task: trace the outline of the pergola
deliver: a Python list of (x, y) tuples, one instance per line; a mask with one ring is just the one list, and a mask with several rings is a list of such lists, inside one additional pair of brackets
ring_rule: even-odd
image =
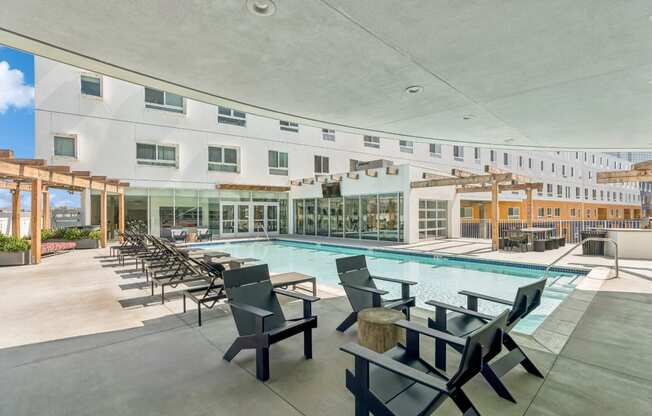
[(31, 192), (31, 215), (30, 222), (31, 250), (33, 261), (38, 264), (41, 259), (41, 229), (50, 227), (49, 189), (65, 189), (71, 191), (81, 191), (85, 190), (98, 191), (100, 195), (100, 243), (103, 248), (107, 246), (107, 194), (117, 194), (119, 198), (118, 228), (120, 232), (124, 231), (125, 215), (124, 188), (130, 185), (115, 179), (110, 179), (105, 176), (92, 176), (89, 171), (71, 171), (69, 166), (48, 166), (45, 160), (39, 159), (16, 159), (12, 150), (0, 149), (0, 189), (9, 189), (12, 194), (12, 235), (20, 238), (20, 192)]
[(452, 170), (453, 177), (440, 177), (411, 182), (411, 188), (423, 188), (441, 186), (458, 186), (457, 193), (468, 193), (491, 192), (491, 203), (492, 247), (493, 251), (498, 249), (499, 233), (498, 221), (499, 217), (498, 196), (500, 192), (515, 191), (525, 191), (527, 196), (527, 217), (528, 225), (531, 226), (533, 219), (533, 190), (543, 190), (543, 183), (536, 183), (530, 182), (527, 178), (516, 175), (510, 172), (502, 171), (485, 166), (485, 174), (477, 174), (457, 169)]
[(606, 171), (597, 173), (597, 183), (601, 184), (618, 183), (645, 182), (652, 182), (652, 161), (644, 161), (633, 165), (631, 170), (623, 171)]

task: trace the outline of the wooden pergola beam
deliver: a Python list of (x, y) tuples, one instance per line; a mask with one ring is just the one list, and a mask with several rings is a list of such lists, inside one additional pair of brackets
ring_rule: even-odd
[(512, 173), (504, 173), (502, 174), (477, 175), (460, 178), (456, 177), (438, 179), (434, 179), (415, 181), (411, 182), (411, 188), (422, 188), (444, 186), (482, 185), (494, 182), (499, 183), (512, 181)]
[(225, 183), (221, 184), (216, 184), (215, 188), (219, 190), (239, 190), (254, 191), (277, 192), (288, 192), (291, 188), (288, 186), (280, 186), (258, 185), (236, 184), (228, 184)]
[(12, 159), (6, 159), (6, 161), (13, 163), (30, 166), (38, 166), (45, 167), (47, 163), (46, 160), (42, 159), (16, 159), (10, 158)]
[(91, 175), (90, 171), (72, 171), (71, 174), (78, 177), (90, 177)]
[[(542, 183), (527, 183), (523, 184), (514, 184), (498, 185), (498, 192), (516, 191), (520, 191), (535, 190), (542, 191), (544, 184)], [(487, 192), (491, 192), (492, 188), (491, 186), (473, 186), (469, 187), (465, 187), (457, 188), (456, 191), (458, 193), (470, 193)]]
[(70, 173), (70, 168), (69, 166), (61, 165), (50, 165), (52, 166), (47, 166), (44, 168), (48, 170), (48, 171), (64, 173)]
[(632, 170), (652, 170), (652, 160), (647, 160), (649, 161), (645, 161), (637, 163), (632, 166)]
[[(484, 168), (484, 172), (490, 174), (492, 174), (511, 173), (507, 170), (503, 169), (494, 167), (489, 165), (485, 165)], [(532, 182), (532, 178), (522, 175), (512, 173), (512, 178), (516, 181), (522, 183), (530, 183)]]
[[(633, 169), (635, 170), (621, 171), (610, 171), (598, 172), (596, 180), (598, 184), (618, 183), (641, 182), (647, 182), (652, 181), (652, 169)], [(647, 163), (646, 161), (641, 163)]]
[(440, 179), (449, 178), (449, 176), (438, 174), (431, 173), (427, 172), (423, 172), (422, 177), (424, 180), (429, 179)]
[(14, 155), (14, 154), (13, 150), (9, 149), (0, 149), (0, 159), (13, 159)]

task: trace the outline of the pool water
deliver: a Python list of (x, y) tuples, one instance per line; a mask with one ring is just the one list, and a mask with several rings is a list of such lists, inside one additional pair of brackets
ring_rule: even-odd
[[(267, 263), (271, 273), (298, 272), (317, 277), (319, 283), (337, 287), (339, 280), (336, 269), (335, 259), (352, 255), (363, 254), (367, 256), (367, 264), (371, 273), (375, 275), (417, 281), (418, 285), (411, 287), (411, 294), (416, 296), (417, 306), (426, 309), (435, 309), (425, 304), (427, 300), (433, 299), (460, 306), (466, 305), (466, 298), (456, 293), (462, 290), (469, 290), (506, 299), (513, 299), (518, 287), (529, 283), (543, 276), (543, 271), (529, 268), (472, 262), (454, 258), (435, 258), (388, 252), (328, 245), (275, 240), (276, 241), (223, 243), (198, 246), (203, 249), (225, 251), (236, 257), (249, 257), (259, 259), (261, 263)], [(546, 289), (540, 306), (525, 319), (521, 321), (515, 329), (524, 333), (532, 333), (572, 290), (572, 286), (568, 285), (576, 275), (568, 273), (553, 272), (548, 274), (549, 282), (560, 277), (554, 287)], [(387, 297), (400, 297), (400, 285), (377, 281), (378, 287), (390, 292)], [(480, 301), (479, 311), (490, 314), (496, 314), (503, 310), (503, 306)]]

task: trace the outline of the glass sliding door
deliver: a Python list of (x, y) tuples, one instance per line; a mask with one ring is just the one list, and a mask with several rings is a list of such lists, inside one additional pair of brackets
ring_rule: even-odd
[(324, 236), (329, 236), (329, 199), (321, 198), (317, 200), (317, 235)]
[(237, 234), (249, 234), (250, 230), (249, 204), (241, 204), (237, 206)]
[(294, 234), (304, 234), (304, 200), (295, 200), (294, 221)]
[(380, 240), (393, 241), (398, 241), (398, 194), (383, 194), (379, 196), (378, 213), (379, 235)]
[(254, 233), (265, 233), (265, 205), (259, 204), (254, 204), (253, 209)]
[(267, 205), (266, 219), (267, 229), (268, 233), (274, 233), (278, 232), (278, 215), (279, 207), (275, 205)]
[(315, 235), (315, 199), (307, 199), (304, 201), (305, 223), (305, 235)]
[(346, 238), (360, 238), (360, 220), (359, 215), (360, 201), (360, 197), (348, 197), (344, 199), (344, 212), (345, 216), (344, 221), (344, 233)]
[(369, 195), (367, 196), (361, 196), (361, 206), (360, 210), (361, 218), (361, 238), (363, 239), (378, 240), (378, 200), (377, 195)]
[(220, 232), (221, 236), (227, 237), (235, 235), (235, 205), (231, 204), (223, 204), (221, 212), (221, 228)]
[(331, 198), (330, 201), (330, 236), (335, 237), (343, 237), (344, 221), (344, 214), (343, 210), (344, 206), (342, 198)]

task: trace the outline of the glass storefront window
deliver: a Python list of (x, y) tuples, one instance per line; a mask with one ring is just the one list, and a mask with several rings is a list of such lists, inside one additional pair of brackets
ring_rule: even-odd
[(304, 234), (304, 200), (295, 200), (294, 221), (295, 219), (294, 230), (294, 234)]
[(378, 200), (377, 195), (361, 196), (361, 238), (365, 239), (378, 240)]
[(305, 235), (315, 235), (315, 199), (308, 199), (304, 201), (305, 225)]
[(317, 200), (317, 235), (324, 236), (329, 236), (329, 200), (322, 198)]
[(397, 241), (398, 237), (398, 194), (385, 194), (383, 195), (379, 195), (378, 213), (379, 237), (380, 240)]
[(446, 238), (448, 235), (448, 202), (441, 200), (419, 200), (419, 239), (435, 239)]
[(174, 189), (149, 189), (149, 195), (150, 233), (154, 235), (161, 235), (161, 229), (168, 228), (172, 228), (174, 225)]
[(344, 225), (345, 238), (360, 238), (360, 226), (359, 211), (360, 197), (348, 197), (344, 199), (345, 208), (344, 209), (345, 212)]
[(344, 218), (343, 207), (343, 198), (331, 198), (330, 201), (330, 236), (335, 237), (343, 237)]

